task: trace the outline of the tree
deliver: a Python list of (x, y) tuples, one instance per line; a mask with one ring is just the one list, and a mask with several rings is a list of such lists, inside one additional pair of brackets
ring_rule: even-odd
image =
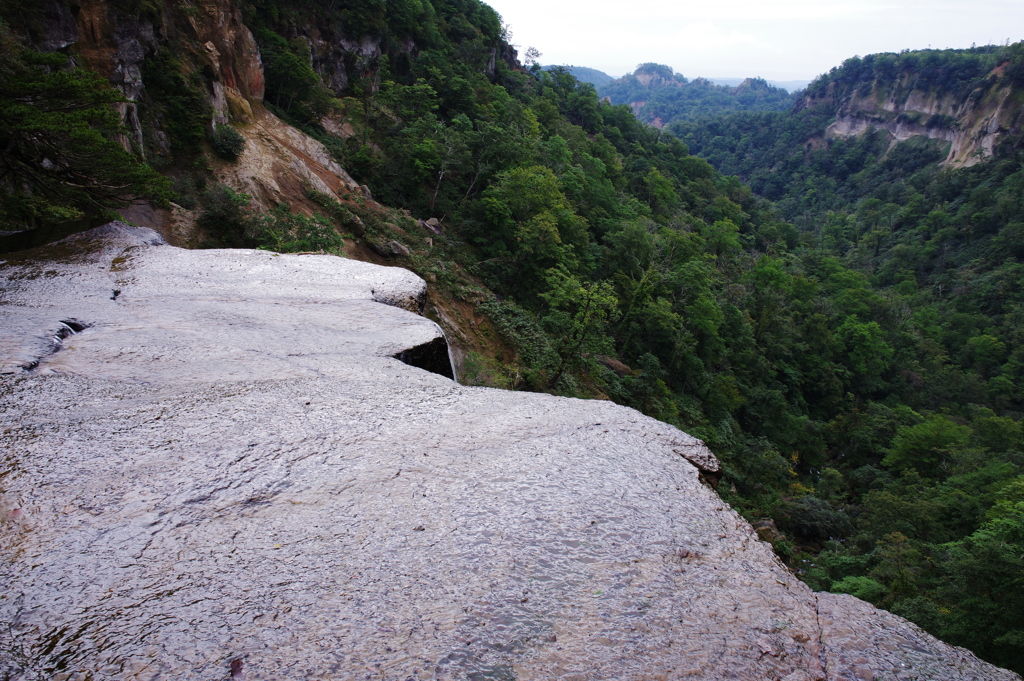
[(541, 295), (549, 307), (549, 313), (541, 322), (557, 340), (557, 365), (550, 381), (551, 386), (556, 386), (565, 372), (579, 364), (585, 352), (608, 352), (611, 348), (610, 340), (605, 335), (605, 327), (619, 304), (609, 283), (584, 283), (572, 275), (563, 267), (549, 269), (546, 275), (549, 290)]
[(860, 322), (855, 315), (849, 315), (835, 333), (846, 351), (844, 361), (848, 369), (857, 377), (865, 390), (876, 390), (881, 384), (881, 375), (887, 370), (895, 351), (885, 340), (885, 333), (877, 322)]
[(483, 206), (489, 223), (493, 226), (492, 240), (501, 244), (512, 257), (509, 263), (514, 281), (508, 282), (516, 289), (529, 291), (531, 283), (535, 286), (542, 281), (547, 270), (561, 264), (572, 270), (578, 266), (578, 253), (587, 243), (587, 222), (575, 213), (574, 208), (560, 190), (558, 178), (548, 169), (542, 166), (522, 167), (498, 175), (498, 181), (484, 192)]
[(79, 68), (66, 69), (67, 59), (63, 54), (45, 54), (23, 47), (6, 27), (0, 24), (0, 197), (0, 222), (25, 228), (69, 221), (100, 214), (142, 198), (165, 199), (169, 197), (169, 182), (116, 142), (115, 136), (125, 131), (114, 105), (127, 100), (98, 74)]
[(952, 452), (966, 446), (971, 435), (971, 429), (957, 424), (945, 415), (933, 415), (924, 422), (913, 426), (901, 428), (893, 441), (891, 450), (884, 460), (884, 464), (900, 469), (917, 468), (922, 475), (930, 476), (940, 472), (940, 467), (950, 456)]
[(875, 550), (880, 563), (871, 572), (871, 576), (881, 583), (886, 585), (894, 597), (913, 595), (920, 572), (921, 554), (902, 533), (894, 532), (884, 536)]

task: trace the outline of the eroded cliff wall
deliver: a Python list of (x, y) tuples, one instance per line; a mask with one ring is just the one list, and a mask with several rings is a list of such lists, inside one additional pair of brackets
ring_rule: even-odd
[(826, 130), (825, 137), (853, 137), (872, 129), (886, 130), (893, 145), (917, 136), (949, 142), (949, 149), (945, 164), (956, 167), (970, 166), (993, 156), (997, 144), (1006, 136), (1019, 134), (1024, 127), (1024, 91), (1001, 77), (1006, 67), (1004, 62), (968, 89), (955, 89), (922, 82), (916, 73), (907, 71), (890, 78), (879, 78), (863, 83), (829, 82), (823, 90), (810, 94), (797, 104), (796, 110), (819, 106), (827, 106), (836, 108), (835, 120)]

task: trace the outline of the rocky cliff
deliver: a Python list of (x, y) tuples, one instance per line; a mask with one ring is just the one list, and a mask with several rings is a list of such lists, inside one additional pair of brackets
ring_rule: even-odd
[(852, 82), (825, 77), (796, 105), (795, 110), (820, 106), (835, 107), (835, 119), (827, 128), (825, 137), (853, 137), (871, 129), (886, 130), (893, 146), (916, 136), (939, 140), (950, 144), (944, 164), (957, 167), (970, 166), (994, 155), (996, 146), (1005, 136), (1019, 134), (1024, 124), (1024, 98), (1019, 87), (1003, 76), (1009, 63), (1003, 61), (966, 86), (955, 87), (926, 80), (914, 69), (892, 74), (876, 74), (869, 78)]
[(700, 440), (614, 403), (467, 387), (394, 358), (440, 339), (437, 325), (395, 304), (416, 308), (425, 283), (410, 273), (330, 256), (277, 254), (259, 251), (187, 251), (166, 245), (154, 231), (115, 224), (0, 263), (0, 421), (6, 454), (0, 472), (0, 618), (0, 669), (6, 679), (236, 679), (327, 678), (630, 679), (1018, 679), (852, 597), (812, 592), (779, 563), (769, 546), (701, 480), (719, 465)]

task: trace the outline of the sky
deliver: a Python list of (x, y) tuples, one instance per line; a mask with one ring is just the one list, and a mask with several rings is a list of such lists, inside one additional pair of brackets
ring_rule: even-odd
[(831, 0), (652, 0), (634, 5), (616, 0), (484, 0), (502, 15), (522, 56), (529, 45), (541, 50), (541, 64), (565, 64), (595, 68), (617, 77), (633, 71), (639, 62), (665, 63), (686, 77), (761, 77), (771, 80), (810, 80), (852, 56), (921, 48), (960, 48), (1024, 40), (1024, 0), (859, 0), (855, 2)]

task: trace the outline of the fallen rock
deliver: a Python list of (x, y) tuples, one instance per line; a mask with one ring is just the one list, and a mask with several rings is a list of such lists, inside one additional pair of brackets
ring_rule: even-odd
[(609, 356), (603, 355), (594, 355), (597, 362), (609, 369), (619, 376), (622, 377), (633, 375), (634, 370), (619, 360)]
[(405, 256), (409, 256), (411, 252), (409, 248), (403, 244), (393, 239), (390, 243), (391, 252), (395, 255)]
[(782, 534), (779, 531), (773, 519), (769, 518), (765, 518), (754, 522), (752, 526), (761, 540), (772, 543), (782, 538)]
[[(436, 324), (378, 300), (419, 296), (424, 282), (408, 272), (327, 256), (241, 251), (186, 251), (163, 244), (154, 232), (113, 225), (0, 263), (0, 431), (5, 439), (0, 508), (8, 509), (0, 546), (0, 677), (13, 679), (52, 678), (197, 679), (415, 678), (618, 679), (682, 678), (809, 681), (829, 678), (1019, 679), (852, 597), (813, 593), (784, 567), (745, 521), (699, 480), (698, 467), (718, 467), (703, 442), (615, 403), (468, 387), (393, 358), (442, 337)], [(82, 326), (54, 344), (62, 319)]]
[(435, 218), (431, 218), (428, 220), (418, 220), (418, 224), (425, 229), (429, 230), (436, 235), (440, 235), (443, 233), (440, 227), (439, 221)]

